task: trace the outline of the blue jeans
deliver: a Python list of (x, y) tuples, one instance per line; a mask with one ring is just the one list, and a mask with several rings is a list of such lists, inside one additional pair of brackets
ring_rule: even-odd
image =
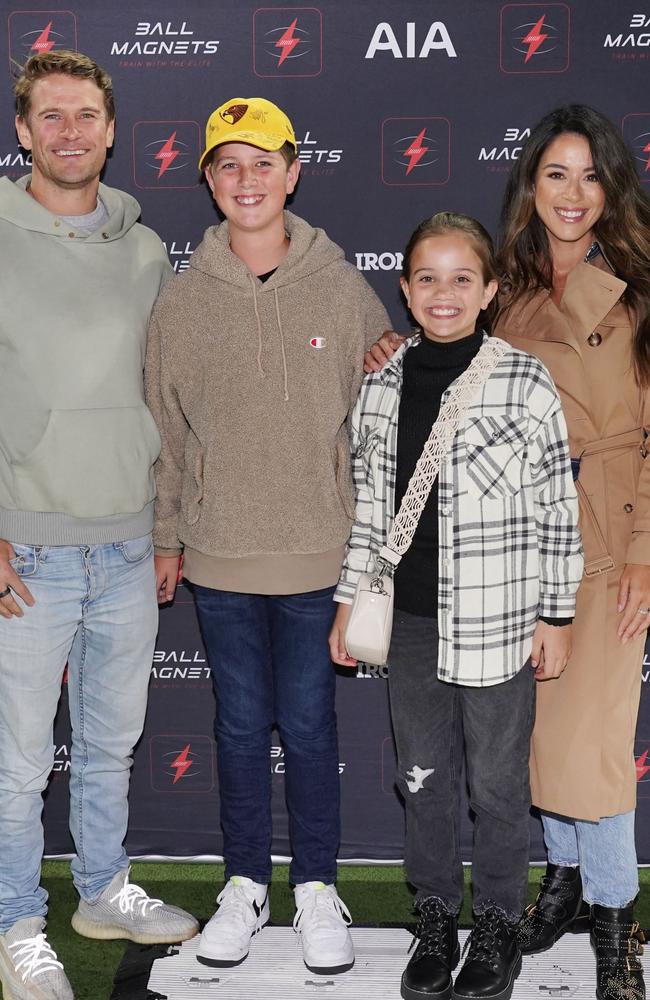
[(315, 880), (331, 883), (336, 879), (336, 858), (340, 839), (338, 750), (335, 705), (335, 673), (330, 660), (327, 640), (334, 615), (333, 588), (286, 596), (268, 596), (220, 591), (195, 585), (197, 611), (213, 676), (217, 704), (215, 725), (226, 880), (233, 875), (244, 875), (263, 885), (270, 881), (272, 828), (270, 750), (272, 725), (277, 724), (285, 755), (285, 790), (289, 821), (289, 835), (293, 856), (288, 877), (295, 884)]
[(634, 835), (634, 810), (614, 816), (602, 818), (599, 822), (581, 821), (542, 812), (542, 819), (549, 863), (565, 866), (579, 866), (583, 885), (583, 897), (587, 903), (619, 909), (634, 900), (639, 890), (637, 862)]
[(70, 827), (76, 851), (72, 864), (74, 883), (83, 899), (96, 899), (116, 873), (129, 865), (123, 846), (127, 825), (127, 797), (133, 748), (142, 731), (157, 624), (157, 611), (151, 540), (149, 535), (128, 542), (88, 546), (31, 546), (16, 544), (14, 566), (37, 602), (20, 619), (0, 619), (0, 903), (0, 934), (9, 929), (17, 920), (46, 913), (47, 892), (39, 885), (44, 841), (42, 823), (42, 796), (54, 761), (53, 728), (66, 661), (72, 736), (70, 776)]

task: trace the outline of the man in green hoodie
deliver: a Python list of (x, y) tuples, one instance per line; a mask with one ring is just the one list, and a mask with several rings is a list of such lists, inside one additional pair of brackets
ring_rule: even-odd
[(153, 303), (170, 270), (162, 244), (153, 232), (138, 224), (139, 206), (130, 196), (100, 184), (100, 174), (115, 132), (111, 79), (98, 65), (79, 53), (60, 50), (30, 57), (16, 86), (18, 137), (33, 159), (32, 174), (15, 183), (0, 179), (0, 756), (6, 764), (0, 776), (0, 982), (12, 1000), (71, 1000), (71, 985), (44, 934), (47, 894), (39, 884), (43, 848), (42, 797), (53, 763), (53, 727), (66, 661), (72, 736), (70, 776), (70, 826), (76, 850), (71, 871), (81, 898), (72, 924), (79, 933), (94, 938), (126, 937), (142, 943), (173, 942), (193, 936), (199, 927), (192, 916), (149, 897), (128, 879), (128, 861), (123, 845), (127, 824), (127, 795), (133, 748), (142, 731), (157, 620), (151, 535), (154, 490), (152, 467), (159, 450), (159, 436), (144, 402), (142, 380), (147, 324)]
[(333, 596), (354, 511), (346, 421), (362, 381), (364, 348), (387, 323), (386, 311), (365, 281), (326, 234), (283, 208), (296, 185), (300, 166), (293, 126), (281, 109), (262, 98), (234, 98), (217, 108), (207, 122), (205, 150), (200, 165), (224, 222), (207, 230), (187, 272), (167, 284), (152, 315), (146, 372), (147, 397), (162, 435), (162, 453), (156, 468), (158, 495), (154, 525), (159, 599), (173, 597), (181, 548), (185, 552), (184, 574), (192, 583), (217, 695), (216, 737), (226, 882), (217, 911), (202, 933), (198, 960), (217, 967), (237, 965), (247, 957), (251, 938), (269, 919), (268, 886), (271, 875), (271, 727), (277, 724), (284, 750), (296, 917), (305, 965), (315, 972), (331, 974), (349, 969), (354, 960), (347, 908), (335, 890), (339, 826), (339, 769), (334, 701), (335, 678), (326, 641), (333, 616)]

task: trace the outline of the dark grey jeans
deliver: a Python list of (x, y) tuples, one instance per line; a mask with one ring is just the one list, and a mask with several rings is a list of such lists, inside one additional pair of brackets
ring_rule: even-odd
[(406, 804), (405, 866), (408, 879), (416, 887), (418, 899), (433, 895), (443, 900), (452, 914), (461, 910), (464, 887), (459, 841), (460, 766), (465, 753), (471, 807), (475, 815), (472, 872), (475, 914), (495, 904), (512, 919), (519, 918), (526, 902), (529, 854), (529, 751), (535, 704), (535, 679), (528, 664), (511, 680), (489, 687), (470, 687), (442, 682), (437, 678), (438, 631), (436, 621), (396, 610), (388, 666), (391, 711), (398, 756), (397, 784)]

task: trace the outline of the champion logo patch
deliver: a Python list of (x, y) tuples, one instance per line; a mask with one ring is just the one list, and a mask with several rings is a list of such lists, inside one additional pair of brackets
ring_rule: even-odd
[(321, 349), (325, 348), (326, 344), (326, 338), (322, 337), (313, 337), (309, 342), (311, 347), (315, 349)]

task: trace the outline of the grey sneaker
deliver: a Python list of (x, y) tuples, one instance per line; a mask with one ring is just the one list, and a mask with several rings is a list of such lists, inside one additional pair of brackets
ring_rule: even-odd
[(95, 939), (127, 939), (140, 944), (175, 943), (190, 939), (196, 935), (199, 929), (197, 920), (184, 910), (148, 896), (142, 888), (129, 882), (129, 869), (117, 873), (111, 882), (94, 903), (81, 899), (72, 919), (72, 926), (80, 935)]
[(43, 932), (45, 924), (44, 918), (37, 916), (18, 920), (4, 935), (0, 935), (0, 981), (2, 985), (4, 1000), (74, 1000), (72, 989), (61, 964)]

